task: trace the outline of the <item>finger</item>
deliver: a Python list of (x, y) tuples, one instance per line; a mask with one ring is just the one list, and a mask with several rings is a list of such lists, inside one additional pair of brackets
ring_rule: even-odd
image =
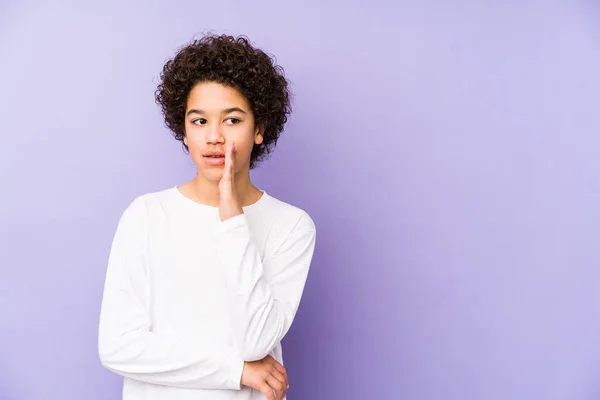
[(235, 154), (236, 150), (235, 143), (234, 141), (231, 142), (230, 157), (230, 163), (231, 173), (233, 176), (234, 168)]
[(234, 144), (235, 143), (231, 142), (227, 150), (227, 156), (229, 163), (230, 168), (232, 167), (233, 161), (233, 148)]
[(227, 181), (232, 179), (232, 157), (231, 144), (227, 146), (225, 156), (225, 162), (223, 174), (223, 180)]
[(267, 378), (267, 382), (270, 387), (275, 391), (276, 395), (276, 400), (282, 400), (285, 395), (285, 392), (286, 388), (283, 382), (282, 382), (272, 375), (271, 375)]
[(287, 389), (288, 387), (288, 380), (286, 375), (282, 373), (278, 370), (274, 368), (271, 373), (273, 377), (279, 381), (282, 385), (284, 389)]
[(265, 397), (269, 400), (275, 400), (275, 395), (272, 388), (266, 383), (268, 382), (262, 382), (259, 386), (258, 388), (261, 393), (265, 395)]
[(287, 377), (287, 371), (285, 367), (280, 363), (278, 361), (271, 357), (271, 359), (270, 360), (272, 365), (282, 374), (286, 377), (286, 381), (288, 380)]
[(285, 381), (285, 389), (289, 388), (289, 379), (288, 377), (286, 368), (271, 356), (269, 355), (263, 360), (266, 362), (272, 366), (273, 366), (274, 370), (278, 372), (284, 377)]

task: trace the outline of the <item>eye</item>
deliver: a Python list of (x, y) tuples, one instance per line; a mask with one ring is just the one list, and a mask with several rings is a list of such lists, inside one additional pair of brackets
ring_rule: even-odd
[(226, 119), (226, 121), (230, 121), (229, 124), (233, 125), (238, 123), (241, 121), (238, 119), (233, 117), (231, 118)]
[(196, 119), (192, 121), (192, 124), (199, 125), (203, 125), (207, 123), (206, 119), (202, 118), (198, 118), (200, 119)]

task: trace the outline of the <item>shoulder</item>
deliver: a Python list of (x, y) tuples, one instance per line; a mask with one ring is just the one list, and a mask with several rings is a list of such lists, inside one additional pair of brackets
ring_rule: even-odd
[(159, 191), (146, 192), (138, 195), (129, 201), (121, 215), (121, 220), (125, 219), (134, 220), (146, 220), (150, 215), (155, 214), (161, 210), (162, 210), (163, 206), (169, 199), (172, 189), (164, 189)]
[(298, 230), (305, 231), (316, 231), (315, 223), (307, 211), (297, 206), (279, 199), (270, 195), (268, 195), (264, 209), (266, 209), (273, 220), (274, 223), (289, 232)]

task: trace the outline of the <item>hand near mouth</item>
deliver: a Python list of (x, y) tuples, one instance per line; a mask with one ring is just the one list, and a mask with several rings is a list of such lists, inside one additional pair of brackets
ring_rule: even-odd
[(221, 221), (224, 221), (235, 216), (242, 214), (243, 212), (235, 187), (234, 170), (234, 165), (235, 143), (231, 142), (227, 147), (225, 157), (225, 161), (222, 178), (219, 183), (219, 191), (220, 195), (219, 206), (219, 216)]

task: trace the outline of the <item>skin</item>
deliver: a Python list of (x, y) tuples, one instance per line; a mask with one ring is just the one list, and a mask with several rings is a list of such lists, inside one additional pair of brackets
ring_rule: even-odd
[[(253, 185), (250, 179), (250, 159), (253, 145), (263, 143), (263, 129), (255, 124), (253, 113), (247, 100), (237, 89), (213, 82), (200, 82), (193, 87), (188, 97), (186, 108), (184, 144), (188, 145), (190, 156), (197, 168), (197, 174), (191, 181), (179, 186), (179, 190), (185, 195), (198, 203), (218, 207), (221, 222), (243, 213), (243, 207), (254, 203), (260, 199), (262, 192)], [(261, 360), (245, 363), (240, 383), (261, 392), (270, 400), (283, 400), (289, 387), (287, 373), (284, 367), (270, 355)], [(211, 150), (225, 154), (225, 162), (220, 165), (210, 165), (204, 155)]]
[[(195, 85), (188, 96), (186, 110), (184, 143), (188, 146), (190, 156), (197, 169), (197, 177), (179, 187), (182, 192), (199, 203), (219, 207), (220, 217), (224, 220), (243, 213), (241, 207), (256, 203), (263, 193), (250, 182), (249, 164), (253, 145), (263, 143), (263, 130), (255, 125), (253, 114), (247, 101), (238, 90), (213, 82), (203, 82)], [(207, 151), (217, 151), (229, 156), (224, 165), (210, 166), (204, 156)]]

